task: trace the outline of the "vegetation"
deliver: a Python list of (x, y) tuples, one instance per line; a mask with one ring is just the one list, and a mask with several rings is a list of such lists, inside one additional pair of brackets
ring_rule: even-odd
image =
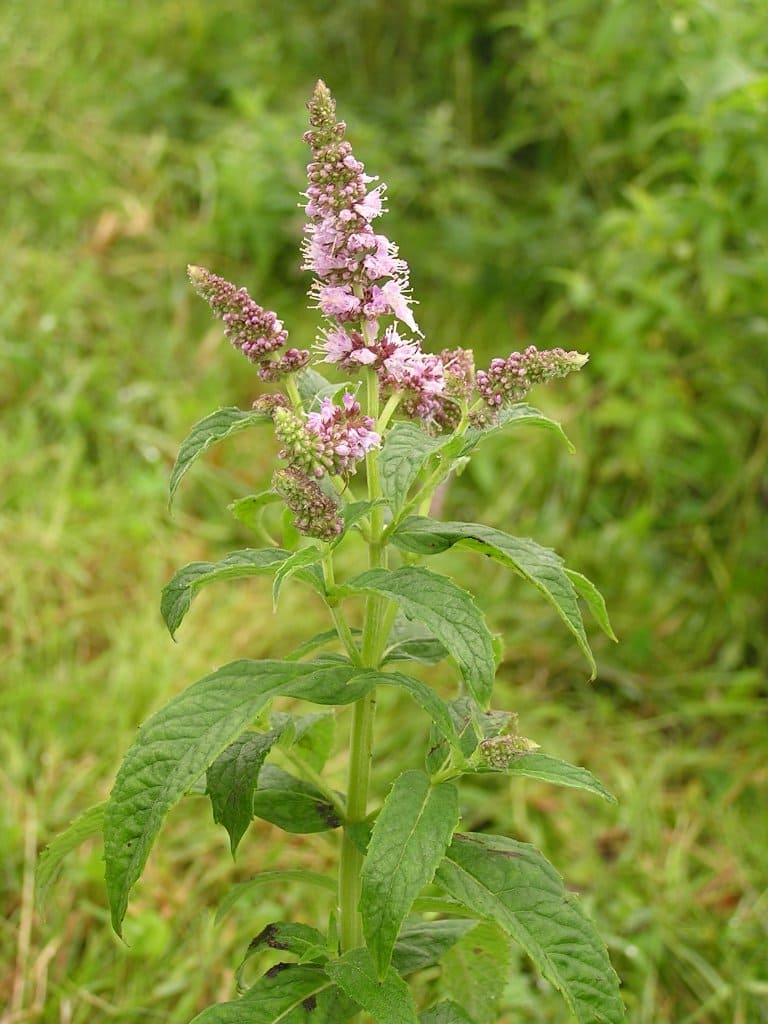
[[(541, 846), (577, 886), (609, 945), (633, 1024), (748, 1024), (767, 1020), (765, 854), (768, 832), (759, 790), (766, 782), (764, 540), (766, 489), (766, 196), (763, 144), (768, 96), (768, 14), (757, 0), (714, 3), (574, 0), (424, 4), (399, 2), (247, 4), (140, 0), (129, 6), (86, 0), (75, 7), (10, 0), (0, 13), (4, 125), (0, 336), (5, 444), (0, 451), (4, 670), (2, 732), (0, 999), (11, 1021), (187, 1020), (204, 1005), (231, 995), (232, 972), (250, 938), (298, 898), (277, 885), (213, 922), (228, 883), (278, 865), (322, 870), (329, 858), (323, 839), (283, 843), (277, 828), (258, 824), (248, 849), (269, 851), (228, 865), (204, 804), (173, 813), (126, 923), (127, 950), (109, 937), (98, 848), (74, 854), (41, 922), (31, 908), (36, 851), (84, 808), (99, 801), (139, 722), (222, 656), (266, 657), (288, 645), (294, 630), (272, 620), (269, 588), (257, 583), (209, 590), (173, 651), (153, 606), (179, 560), (212, 559), (249, 541), (237, 523), (212, 526), (208, 511), (256, 488), (274, 455), (244, 466), (246, 442), (234, 437), (191, 479), (171, 525), (165, 510), (168, 473), (178, 442), (204, 410), (234, 401), (247, 409), (259, 388), (186, 288), (185, 263), (209, 264), (296, 324), (311, 322), (294, 253), (301, 223), (303, 101), (319, 74), (344, 98), (357, 152), (389, 182), (394, 201), (388, 227), (412, 265), (419, 321), (435, 351), (466, 343), (489, 355), (531, 342), (590, 351), (584, 379), (533, 396), (549, 415), (566, 419), (578, 453), (564, 456), (546, 433), (515, 446), (491, 442), (445, 498), (450, 518), (467, 519), (480, 500), (486, 522), (558, 546), (604, 590), (621, 645), (595, 643), (600, 675), (589, 687), (549, 612), (489, 566), (483, 608), (506, 637), (504, 703), (551, 754), (589, 766), (619, 798), (618, 810), (519, 780), (471, 793), (462, 809), (464, 825), (512, 834)], [(507, 1021), (560, 1021), (560, 1007), (521, 966), (506, 989)], [(400, 735), (381, 735), (373, 787), (420, 756)], [(321, 613), (288, 584), (281, 601), (305, 622)]]

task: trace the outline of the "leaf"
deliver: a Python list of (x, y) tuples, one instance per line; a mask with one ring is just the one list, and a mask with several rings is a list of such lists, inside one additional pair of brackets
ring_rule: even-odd
[(396, 601), (404, 614), (423, 623), (444, 645), (456, 661), (467, 687), (480, 704), (487, 704), (491, 693), (495, 671), (495, 666), (491, 636), (484, 619), (472, 596), (447, 578), (420, 567), (405, 567), (394, 570), (372, 569), (348, 581), (340, 590), (342, 594), (375, 592)]
[(604, 598), (595, 585), (584, 575), (571, 569), (565, 568), (566, 573), (580, 597), (584, 599), (598, 624), (608, 637), (614, 641), (619, 642), (610, 623)]
[(297, 956), (300, 962), (322, 961), (328, 958), (327, 944), (324, 936), (316, 929), (305, 924), (276, 922), (268, 925), (250, 942), (242, 959), (235, 973), (235, 982), (239, 991), (247, 987), (243, 980), (245, 969), (254, 956), (264, 948), (285, 951)]
[(344, 704), (356, 701), (373, 687), (375, 677), (352, 666), (241, 660), (233, 662), (198, 681), (155, 714), (141, 727), (137, 738), (122, 762), (106, 809), (104, 823), (106, 879), (114, 929), (120, 935), (130, 890), (141, 873), (152, 845), (167, 812), (236, 737), (240, 735), (274, 696), (285, 695), (322, 704)]
[(445, 1000), (426, 1011), (419, 1016), (419, 1024), (477, 1024), (466, 1013), (461, 1006), (451, 1000)]
[(231, 553), (219, 562), (193, 562), (178, 570), (162, 590), (161, 613), (172, 638), (190, 608), (197, 591), (207, 584), (224, 579), (235, 579), (268, 574), (290, 557), (290, 552), (277, 548), (245, 549)]
[(447, 995), (459, 999), (472, 1020), (480, 1024), (494, 1024), (499, 1018), (499, 1002), (506, 986), (511, 964), (510, 938), (495, 924), (484, 921), (466, 934), (447, 952), (442, 965), (443, 989)]
[(209, 1007), (194, 1018), (191, 1024), (313, 1024), (314, 1018), (312, 1011), (320, 995), (331, 988), (331, 983), (321, 966), (315, 965), (278, 964), (272, 968), (239, 999)]
[(456, 836), (437, 872), (436, 881), (447, 892), (475, 912), (497, 923), (525, 950), (541, 973), (563, 996), (570, 1010), (581, 1024), (620, 1024), (624, 1019), (624, 1009), (619, 993), (618, 979), (610, 963), (605, 947), (594, 926), (572, 895), (567, 893), (557, 872), (534, 847), (507, 838), (474, 833)]
[(406, 422), (398, 422), (389, 431), (379, 457), (379, 462), (382, 490), (394, 514), (402, 508), (410, 490), (421, 470), (433, 452), (445, 444), (445, 437), (428, 435), (414, 424)]
[(311, 545), (291, 554), (286, 560), (281, 563), (275, 572), (272, 589), (273, 611), (277, 610), (279, 595), (283, 583), (292, 576), (299, 574), (301, 570), (310, 566), (314, 566), (324, 558), (324, 552), (317, 546)]
[(509, 776), (519, 775), (533, 778), (559, 785), (582, 790), (592, 793), (611, 803), (617, 803), (616, 799), (588, 769), (539, 753), (529, 753), (515, 760), (506, 769), (502, 769), (503, 773)]
[(76, 817), (63, 832), (56, 836), (45, 848), (39, 856), (35, 873), (35, 904), (38, 910), (42, 910), (50, 889), (66, 856), (87, 840), (102, 833), (103, 821), (106, 802), (102, 802), (89, 808)]
[(274, 491), (268, 490), (255, 495), (251, 495), (235, 500), (226, 507), (238, 521), (252, 530), (259, 532), (264, 511), (267, 505), (281, 501), (280, 495)]
[(217, 925), (232, 909), (237, 903), (255, 893), (263, 886), (275, 883), (297, 882), (311, 885), (325, 890), (335, 895), (337, 891), (337, 880), (313, 871), (302, 869), (285, 869), (263, 872), (246, 881), (236, 884), (229, 889), (222, 899), (216, 912), (215, 921)]
[(380, 1024), (418, 1024), (415, 1006), (408, 986), (391, 966), (382, 981), (378, 979), (374, 965), (368, 950), (361, 948), (349, 951), (337, 960), (330, 960), (326, 966), (327, 974), (345, 993)]
[(175, 463), (172, 469), (169, 484), (169, 508), (172, 503), (177, 489), (182, 478), (194, 462), (214, 444), (248, 427), (264, 423), (271, 422), (271, 417), (262, 413), (230, 407), (217, 410), (194, 425), (191, 431), (182, 443)]
[(425, 885), (430, 883), (450, 841), (459, 819), (458, 790), (451, 782), (431, 785), (429, 776), (419, 770), (409, 770), (400, 775), (393, 785), (375, 822), (361, 876), (360, 909), (366, 941), (380, 978), (384, 977), (390, 965), (393, 948), (403, 921), (410, 911), (413, 902)]
[(459, 738), (456, 732), (448, 704), (426, 684), (410, 676), (400, 673), (387, 673), (379, 675), (379, 682), (383, 684), (394, 685), (404, 689), (429, 715), (438, 733), (461, 755), (461, 748)]
[(266, 764), (259, 774), (258, 785), (253, 797), (253, 814), (278, 826), (289, 833), (308, 834), (332, 830), (341, 824), (336, 811), (321, 791), (310, 783), (295, 777), (272, 764)]
[(403, 927), (393, 950), (392, 963), (401, 975), (408, 975), (436, 964), (440, 961), (447, 950), (467, 932), (476, 926), (477, 921), (462, 919), (447, 919), (443, 920), (425, 921)]
[(375, 499), (373, 500), (363, 500), (352, 502), (346, 505), (341, 509), (341, 513), (344, 523), (344, 528), (342, 533), (332, 541), (333, 546), (336, 546), (350, 529), (362, 519), (366, 517), (375, 508), (387, 504), (383, 499)]
[(472, 448), (486, 437), (512, 426), (527, 425), (544, 428), (558, 435), (572, 453), (575, 449), (559, 422), (554, 421), (538, 410), (525, 404), (514, 404), (498, 412), (496, 420), (489, 426), (483, 429), (469, 428), (465, 436), (467, 442)]
[(308, 365), (295, 374), (295, 379), (303, 406), (307, 411), (320, 403), (324, 397), (332, 397), (347, 385), (333, 382)]
[(420, 554), (436, 554), (458, 544), (489, 556), (515, 571), (535, 586), (553, 606), (578, 643), (590, 666), (593, 679), (596, 673), (596, 666), (586, 635), (574, 585), (566, 572), (562, 559), (553, 551), (527, 538), (517, 538), (498, 530), (479, 524), (456, 522), (439, 522), (426, 517), (412, 516), (405, 519), (392, 534), (391, 541), (404, 550)]
[(215, 823), (223, 825), (229, 834), (232, 856), (235, 856), (238, 844), (253, 818), (253, 797), (260, 770), (271, 748), (278, 739), (279, 732), (273, 731), (268, 733), (248, 732), (238, 737), (220, 754), (207, 770), (206, 792), (211, 801)]
[(273, 727), (281, 729), (280, 747), (295, 747), (304, 762), (318, 772), (322, 770), (332, 750), (335, 737), (336, 716), (333, 710), (301, 716), (281, 713), (273, 713), (271, 720)]
[(414, 637), (394, 644), (386, 651), (382, 664), (403, 661), (415, 661), (420, 663), (432, 665), (438, 663), (449, 654), (443, 644), (434, 637)]

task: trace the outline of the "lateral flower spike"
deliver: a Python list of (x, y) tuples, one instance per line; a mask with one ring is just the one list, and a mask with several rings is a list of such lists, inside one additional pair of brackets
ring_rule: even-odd
[(340, 515), (338, 503), (330, 496), (324, 493), (316, 481), (296, 467), (289, 467), (275, 471), (273, 478), (273, 487), (282, 498), (295, 517), (295, 526), (302, 534), (329, 542), (335, 539), (343, 530), (343, 520)]
[(533, 385), (566, 376), (573, 371), (582, 368), (590, 358), (587, 354), (557, 348), (541, 351), (534, 346), (530, 346), (522, 352), (513, 352), (506, 359), (498, 358), (493, 359), (487, 371), (478, 371), (476, 375), (476, 388), (488, 405), (494, 408), (520, 401), (527, 395)]
[(516, 760), (525, 755), (540, 749), (540, 745), (525, 737), (518, 735), (503, 735), (483, 740), (480, 744), (479, 750), (482, 763), (491, 768), (503, 769), (508, 767)]
[(288, 335), (276, 313), (260, 306), (251, 297), (245, 288), (238, 288), (232, 283), (202, 267), (190, 265), (188, 269), (188, 277), (194, 289), (210, 306), (215, 316), (225, 324), (225, 335), (233, 346), (244, 354), (249, 361), (259, 366), (259, 376), (263, 380), (271, 382), (306, 365), (310, 356), (308, 351), (291, 348), (274, 358), (275, 354), (285, 347)]

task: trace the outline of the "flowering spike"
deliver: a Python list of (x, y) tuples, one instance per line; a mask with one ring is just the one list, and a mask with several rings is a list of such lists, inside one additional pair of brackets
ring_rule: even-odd
[(275, 360), (270, 356), (285, 345), (288, 335), (281, 322), (273, 311), (266, 310), (254, 301), (245, 288), (238, 288), (230, 282), (202, 267), (189, 265), (188, 270), (189, 279), (198, 294), (207, 301), (215, 316), (224, 322), (226, 336), (233, 346), (239, 350), (253, 363), (260, 365), (259, 375), (265, 380), (272, 381), (305, 365), (309, 359), (309, 352), (291, 348)]
[(480, 744), (479, 750), (482, 763), (490, 767), (500, 769), (506, 768), (519, 758), (540, 749), (540, 745), (525, 737), (518, 735), (502, 735), (483, 740)]
[(487, 371), (478, 371), (476, 378), (477, 389), (488, 405), (495, 408), (522, 400), (534, 384), (565, 376), (571, 372), (580, 369), (588, 360), (588, 355), (573, 351), (566, 351), (561, 348), (540, 351), (534, 346), (530, 346), (521, 353), (513, 351), (507, 359), (493, 358)]
[(291, 466), (276, 471), (273, 477), (273, 485), (295, 517), (295, 526), (304, 535), (327, 541), (335, 539), (343, 530), (343, 521), (339, 513), (339, 506), (333, 498), (323, 492), (317, 482), (295, 467)]

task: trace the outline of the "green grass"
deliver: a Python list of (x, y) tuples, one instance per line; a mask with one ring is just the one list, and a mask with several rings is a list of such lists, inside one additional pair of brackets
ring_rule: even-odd
[[(212, 914), (229, 884), (273, 865), (322, 868), (335, 854), (326, 839), (291, 840), (270, 826), (253, 826), (236, 865), (202, 802), (188, 801), (172, 814), (131, 908), (127, 949), (110, 936), (96, 845), (72, 855), (41, 919), (31, 907), (35, 855), (75, 814), (103, 797), (138, 723), (187, 683), (232, 657), (278, 655), (323, 616), (301, 585), (286, 586), (276, 621), (265, 582), (210, 588), (172, 645), (157, 614), (159, 590), (176, 566), (250, 543), (223, 506), (259, 485), (275, 453), (265, 434), (234, 437), (189, 475), (172, 521), (165, 510), (168, 469), (188, 426), (218, 405), (248, 405), (257, 392), (247, 365), (225, 345), (184, 281), (186, 262), (208, 263), (281, 312), (297, 340), (314, 329), (296, 256), (303, 175), (303, 103), (318, 74), (334, 87), (358, 153), (390, 185), (389, 231), (411, 263), (420, 319), (434, 348), (471, 343), (485, 358), (531, 342), (589, 349), (593, 360), (581, 376), (533, 397), (565, 424), (578, 449), (573, 457), (536, 432), (491, 443), (450, 491), (446, 515), (486, 521), (551, 544), (604, 589), (621, 645), (595, 638), (601, 677), (591, 686), (559, 623), (540, 602), (497, 570), (483, 567), (483, 605), (507, 644), (497, 704), (519, 711), (525, 732), (552, 753), (589, 766), (619, 798), (618, 809), (530, 783), (489, 783), (465, 793), (464, 823), (497, 827), (538, 844), (584, 898), (610, 944), (633, 1024), (752, 1024), (768, 1020), (766, 849), (765, 597), (766, 403), (766, 190), (764, 153), (768, 17), (759, 3), (653, 5), (570, 0), (549, 4), (412, 5), (401, 2), (266, 5), (198, 2), (30, 4), (9, 0), (0, 16), (2, 64), (0, 391), (4, 439), (0, 449), (0, 622), (4, 669), (0, 697), (0, 1000), (10, 1022), (185, 1021), (208, 1002), (230, 996), (233, 970), (252, 935), (283, 913), (324, 926), (329, 906), (314, 891), (271, 889), (215, 927)], [(388, 694), (380, 720), (374, 781), (380, 793), (396, 768), (418, 763), (421, 738), (402, 739), (403, 708)], [(560, 1005), (522, 966), (508, 990), (509, 1022), (562, 1021)], [(457, 578), (475, 585), (478, 564), (463, 556), (450, 562)]]

